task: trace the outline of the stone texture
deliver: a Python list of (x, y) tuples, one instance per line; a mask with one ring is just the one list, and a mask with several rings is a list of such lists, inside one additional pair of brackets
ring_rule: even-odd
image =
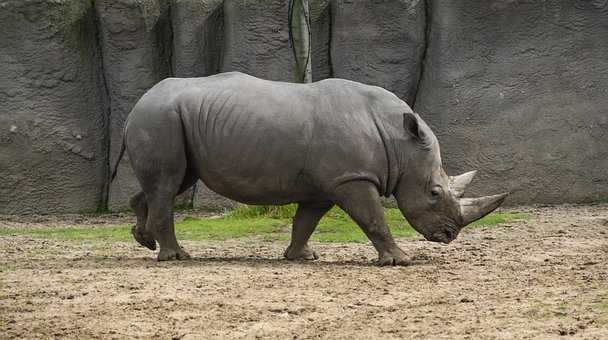
[(171, 0), (171, 20), (173, 35), (173, 72), (175, 77), (195, 77), (206, 76), (218, 73), (221, 49), (221, 41), (223, 37), (223, 15), (222, 10), (223, 0)]
[(222, 72), (239, 71), (255, 76), (272, 80), (293, 81), (295, 63), (292, 51), (289, 44), (288, 17), (288, 0), (262, 0), (254, 2), (250, 0), (225, 0), (223, 9), (224, 21), (223, 57), (220, 68)]
[(0, 213), (39, 213), (95, 211), (103, 205), (107, 172), (106, 147), (104, 142), (105, 120), (103, 95), (93, 13), (89, 2), (68, 0), (17, 0), (0, 2), (0, 135)]
[[(122, 133), (125, 120), (135, 103), (145, 92), (159, 81), (171, 75), (171, 31), (168, 16), (168, 4), (161, 0), (96, 0), (96, 7), (99, 17), (99, 21), (105, 78), (109, 94), (111, 111), (109, 132), (110, 144), (109, 160), (111, 165), (115, 164), (122, 142)], [(109, 208), (116, 210), (128, 208), (128, 199), (139, 190), (139, 185), (130, 167), (126, 152), (120, 163), (117, 178), (111, 183), (109, 195)]]
[(432, 0), (429, 43), (423, 76), (415, 108), (434, 129), (440, 141), (444, 161), (452, 174), (474, 169), (481, 170), (474, 184), (472, 193), (514, 191), (508, 203), (576, 202), (591, 201), (608, 197), (608, 6), (607, 1), (548, 1), (466, 0), (460, 1)]
[(331, 64), (334, 77), (349, 79), (383, 87), (393, 92), (402, 99), (411, 104), (416, 92), (420, 69), (420, 64), (425, 45), (425, 2), (418, 0), (381, 0), (367, 1), (333, 0), (331, 10), (332, 16), (331, 31)]
[(309, 0), (309, 4), (311, 17), (312, 43), (312, 67), (313, 81), (316, 81), (332, 77), (332, 72), (330, 56), (331, 22), (331, 0)]
[(237, 206), (239, 204), (235, 201), (231, 200), (212, 191), (205, 186), (202, 181), (198, 181), (196, 185), (194, 198), (193, 203), (193, 207), (201, 210), (215, 212), (222, 212), (228, 210)]
[[(608, 193), (608, 2), (604, 0), (543, 1), (483, 0), (448, 1), (444, 0), (310, 0), (313, 42), (313, 80), (335, 76), (383, 86), (407, 101), (432, 125), (440, 140), (445, 163), (452, 174), (478, 168), (480, 177), (473, 184), (471, 194), (510, 190), (514, 193), (507, 203), (577, 202), (607, 199)], [(108, 164), (113, 165), (120, 147), (124, 119), (140, 96), (158, 81), (169, 76), (192, 77), (237, 70), (268, 79), (293, 81), (294, 60), (288, 39), (287, 0), (95, 0), (0, 0), (0, 159), (0, 213), (57, 212), (91, 211), (104, 207), (108, 192)], [(139, 188), (125, 156), (120, 166), (119, 175), (109, 191), (111, 209), (124, 209), (128, 198)], [(202, 188), (200, 182), (194, 205), (215, 210), (234, 204)], [(179, 205), (191, 204), (193, 195), (190, 191), (179, 200)]]

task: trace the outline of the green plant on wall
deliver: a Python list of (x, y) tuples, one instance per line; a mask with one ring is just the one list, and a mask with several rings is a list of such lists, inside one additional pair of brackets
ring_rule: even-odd
[(296, 63), (295, 70), (295, 81), (303, 83), (308, 83), (312, 82), (312, 36), (309, 0), (290, 0), (289, 7), (289, 25), (290, 39)]

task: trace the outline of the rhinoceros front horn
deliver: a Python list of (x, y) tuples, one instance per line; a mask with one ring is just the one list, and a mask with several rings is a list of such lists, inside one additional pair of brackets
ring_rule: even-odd
[(477, 172), (475, 169), (474, 171), (470, 171), (460, 175), (456, 176), (449, 176), (449, 187), (451, 191), (455, 197), (462, 197), (465, 191), (466, 187), (470, 184)]
[(462, 219), (462, 226), (465, 226), (485, 216), (497, 208), (504, 200), (508, 195), (508, 193), (504, 193), (496, 195), (477, 198), (460, 198), (459, 200), (461, 217)]

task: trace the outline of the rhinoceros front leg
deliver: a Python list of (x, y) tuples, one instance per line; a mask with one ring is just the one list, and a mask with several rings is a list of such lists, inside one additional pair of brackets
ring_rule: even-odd
[(309, 203), (300, 203), (293, 219), (292, 234), (291, 241), (284, 254), (287, 259), (292, 260), (304, 259), (305, 260), (314, 260), (318, 258), (317, 254), (309, 247), (307, 242), (322, 216), (334, 205), (330, 203), (315, 204)]
[(335, 201), (361, 228), (374, 245), (379, 254), (379, 266), (394, 265), (405, 265), (409, 264), (406, 254), (397, 246), (384, 219), (384, 212), (380, 200), (380, 196), (375, 185), (368, 181), (353, 181), (342, 184), (335, 189)]

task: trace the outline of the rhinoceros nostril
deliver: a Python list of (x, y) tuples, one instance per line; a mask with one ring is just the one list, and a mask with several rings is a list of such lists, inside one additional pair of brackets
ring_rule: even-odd
[(425, 238), (430, 241), (434, 242), (449, 243), (456, 237), (456, 232), (453, 231), (449, 229), (443, 229), (429, 235), (425, 235)]

